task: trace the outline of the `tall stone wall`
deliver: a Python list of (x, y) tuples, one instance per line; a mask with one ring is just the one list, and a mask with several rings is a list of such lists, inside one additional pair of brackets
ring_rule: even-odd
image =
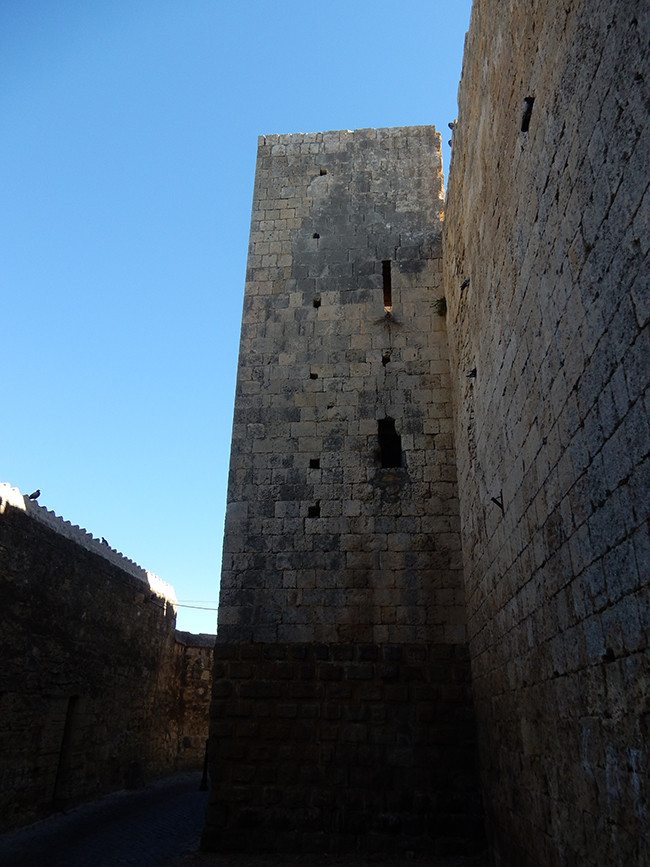
[[(214, 787), (204, 842), (209, 849), (345, 850), (442, 847), (450, 836), (479, 834), (471, 705), (468, 691), (457, 496), (446, 332), (440, 308), (442, 179), (439, 136), (431, 126), (260, 137), (238, 375), (226, 521), (211, 736)], [(440, 726), (423, 724), (432, 707), (438, 709)], [(402, 684), (388, 662), (403, 657)], [(435, 762), (439, 750), (463, 761)], [(423, 776), (408, 772), (425, 761)], [(454, 826), (439, 819), (452, 810)], [(378, 785), (377, 765), (386, 772)]]
[[(442, 180), (438, 135), (432, 127), (263, 136), (259, 142), (238, 374), (219, 612), (219, 634), (222, 639), (269, 641), (392, 641), (432, 640), (457, 643), (464, 641), (459, 530), (446, 334), (435, 304), (441, 292), (440, 255)], [(377, 426), (384, 419), (394, 419), (399, 466), (383, 467)], [(384, 297), (384, 280), (390, 280), (390, 300)]]
[[(176, 641), (173, 590), (143, 570), (102, 544), (33, 503), (25, 502), (16, 490), (0, 484), (0, 730), (0, 829), (21, 825), (52, 811), (115, 789), (141, 785), (150, 778), (180, 768), (201, 767), (207, 734), (212, 649), (204, 647), (206, 637), (181, 635)], [(206, 658), (197, 665), (196, 654)]]
[(459, 92), (459, 116), (454, 136), (444, 243), (444, 269), (452, 363), (468, 626), (488, 822), (499, 864), (648, 864), (648, 656), (648, 417), (644, 399), (648, 374), (648, 37), (648, 5), (632, 0), (569, 3), (480, 0), (474, 4)]

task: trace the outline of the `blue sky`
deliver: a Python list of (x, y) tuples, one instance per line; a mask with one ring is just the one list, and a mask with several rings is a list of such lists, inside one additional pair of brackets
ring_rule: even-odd
[[(173, 584), (182, 602), (216, 606), (238, 341), (257, 138), (258, 134), (434, 123), (448, 139), (447, 121), (453, 120), (470, 0), (331, 0), (327, 3), (260, 0), (3, 0), (0, 4), (0, 280), (1, 361), (0, 366), (0, 477), (27, 492), (40, 487), (42, 504), (84, 527)], [(179, 608), (179, 628), (214, 632), (215, 612)]]

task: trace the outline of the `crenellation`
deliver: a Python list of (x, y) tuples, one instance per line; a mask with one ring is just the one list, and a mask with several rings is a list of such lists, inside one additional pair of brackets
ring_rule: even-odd
[(165, 598), (173, 605), (176, 601), (174, 589), (154, 573), (144, 569), (104, 541), (95, 537), (84, 529), (62, 518), (38, 503), (24, 495), (16, 488), (5, 482), (0, 482), (0, 516), (9, 508), (24, 510), (31, 518), (48, 527), (55, 532), (105, 559), (125, 572), (143, 582), (159, 595)]

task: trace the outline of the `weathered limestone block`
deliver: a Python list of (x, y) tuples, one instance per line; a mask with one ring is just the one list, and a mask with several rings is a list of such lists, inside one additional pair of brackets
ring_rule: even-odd
[[(437, 439), (443, 419), (451, 425), (451, 401), (444, 320), (435, 312), (441, 284), (440, 236), (443, 195), (438, 133), (430, 126), (398, 129), (339, 131), (306, 142), (305, 135), (263, 136), (259, 141), (247, 286), (245, 295), (225, 538), (219, 630), (220, 640), (402, 641), (463, 639), (463, 612), (433, 599), (427, 569), (443, 570), (438, 583), (453, 592), (461, 587), (457, 537), (445, 517), (458, 524), (452, 440)], [(380, 448), (378, 424), (385, 417), (393, 420), (398, 454), (393, 468)], [(384, 550), (411, 550), (397, 572), (378, 556)], [(379, 604), (376, 588), (388, 579), (394, 582), (391, 598)], [(356, 591), (354, 599), (342, 592), (326, 601), (320, 591), (332, 587)], [(355, 547), (365, 555), (342, 559), (340, 552)], [(279, 214), (291, 211), (292, 227)]]

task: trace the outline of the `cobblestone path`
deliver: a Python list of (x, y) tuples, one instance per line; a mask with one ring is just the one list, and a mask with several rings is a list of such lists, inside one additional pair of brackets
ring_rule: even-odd
[(484, 856), (443, 856), (430, 859), (412, 859), (403, 856), (387, 857), (376, 856), (368, 858), (357, 858), (353, 856), (337, 855), (283, 855), (269, 856), (196, 854), (184, 857), (173, 863), (174, 867), (490, 867), (490, 863)]
[(99, 800), (50, 817), (26, 828), (0, 837), (0, 867), (121, 867), (125, 865), (177, 867), (383, 867), (484, 867), (483, 858), (443, 858), (428, 860), (360, 860), (347, 856), (297, 856), (203, 855), (198, 852), (208, 794), (198, 790), (201, 775), (192, 773), (179, 775), (155, 782), (140, 790), (114, 793)]
[(203, 825), (208, 793), (198, 791), (201, 774), (192, 773), (179, 775), (153, 783), (141, 790), (111, 794), (99, 800), (51, 817), (19, 831), (0, 837), (0, 866), (5, 867), (105, 867), (170, 865), (183, 855), (197, 850)]

